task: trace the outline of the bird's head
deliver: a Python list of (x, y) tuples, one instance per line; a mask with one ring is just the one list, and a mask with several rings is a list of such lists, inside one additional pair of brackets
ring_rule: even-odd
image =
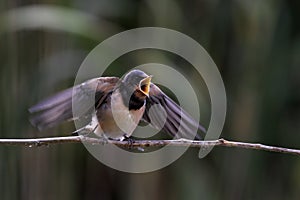
[(127, 87), (129, 87), (137, 94), (135, 95), (149, 96), (150, 88), (152, 76), (147, 75), (146, 73), (140, 70), (133, 70), (126, 74), (123, 80), (123, 81)]
[(151, 81), (152, 76), (147, 75), (147, 74), (140, 70), (133, 70), (129, 72), (123, 77), (119, 87), (123, 100), (124, 104), (128, 106), (129, 110), (136, 110), (141, 108), (145, 103), (146, 98), (149, 97)]

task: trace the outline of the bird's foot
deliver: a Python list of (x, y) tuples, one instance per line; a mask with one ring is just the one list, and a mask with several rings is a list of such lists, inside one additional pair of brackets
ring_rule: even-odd
[(127, 141), (128, 142), (128, 146), (130, 150), (131, 149), (133, 148), (133, 144), (135, 141), (133, 138), (125, 134), (123, 136), (123, 140), (121, 141)]
[(105, 134), (101, 134), (99, 137), (99, 141), (104, 145), (109, 143), (109, 139), (111, 138), (108, 138)]
[[(121, 141), (127, 141), (128, 143), (128, 147), (129, 149), (133, 149), (133, 145), (135, 142), (135, 140), (131, 137), (125, 134), (123, 136), (123, 140)], [(140, 147), (136, 147), (137, 150), (143, 152), (145, 151), (144, 148)]]

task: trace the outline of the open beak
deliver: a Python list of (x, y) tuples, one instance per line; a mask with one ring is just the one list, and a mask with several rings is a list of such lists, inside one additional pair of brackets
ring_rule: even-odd
[(148, 97), (149, 97), (150, 87), (152, 77), (151, 75), (141, 80), (139, 84), (139, 89), (142, 93)]

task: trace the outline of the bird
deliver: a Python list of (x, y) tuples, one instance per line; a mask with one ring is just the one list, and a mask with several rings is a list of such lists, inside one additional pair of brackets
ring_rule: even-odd
[[(152, 76), (139, 69), (134, 69), (125, 74), (123, 77), (100, 77), (91, 79), (73, 87), (60, 92), (44, 100), (29, 108), (29, 111), (32, 116), (30, 120), (32, 124), (41, 130), (59, 125), (63, 122), (67, 121), (87, 119), (87, 124), (73, 132), (78, 133), (85, 131), (92, 132), (99, 136), (122, 141), (130, 138), (137, 126), (142, 121), (163, 132), (168, 134), (174, 138), (180, 138), (201, 140), (203, 139), (196, 131), (206, 134), (206, 129), (173, 100), (168, 96), (155, 84), (151, 82)], [(94, 105), (90, 106), (86, 106), (86, 102), (91, 94), (94, 99)], [(72, 109), (72, 101), (75, 99), (77, 107), (76, 117)]]

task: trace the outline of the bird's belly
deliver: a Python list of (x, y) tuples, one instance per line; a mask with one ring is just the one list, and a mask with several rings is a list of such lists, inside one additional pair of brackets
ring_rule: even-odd
[(123, 139), (124, 135), (129, 136), (133, 135), (132, 134), (139, 122), (144, 113), (145, 108), (144, 106), (138, 110), (128, 110), (128, 107), (125, 106), (119, 96), (112, 95), (111, 103), (107, 103), (101, 106), (97, 112), (97, 118), (99, 125), (96, 131), (96, 134), (104, 134), (108, 137), (115, 139)]

